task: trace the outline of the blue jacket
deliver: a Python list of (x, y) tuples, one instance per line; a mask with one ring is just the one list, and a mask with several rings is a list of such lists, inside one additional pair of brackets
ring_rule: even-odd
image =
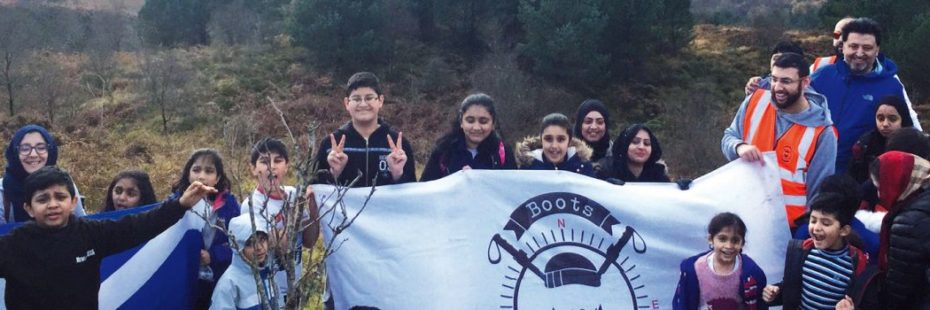
[(835, 173), (842, 174), (846, 172), (852, 155), (852, 148), (856, 141), (867, 132), (875, 127), (875, 113), (878, 103), (883, 97), (891, 95), (898, 96), (906, 101), (914, 119), (915, 127), (919, 127), (916, 114), (912, 109), (902, 84), (896, 75), (898, 69), (894, 62), (880, 54), (876, 60), (880, 65), (876, 70), (864, 75), (852, 75), (845, 61), (841, 59), (834, 64), (826, 66), (812, 74), (811, 87), (826, 97), (831, 116), (839, 135)]
[[(740, 268), (740, 281), (741, 293), (745, 309), (754, 310), (763, 310), (768, 309), (768, 305), (762, 300), (762, 291), (766, 285), (766, 277), (762, 269), (747, 255), (741, 253), (740, 258), (741, 263)], [(700, 300), (700, 287), (694, 265), (698, 258), (705, 255), (711, 251), (709, 251), (691, 257), (682, 261), (680, 266), (681, 274), (673, 301), (673, 309), (680, 310), (684, 310), (701, 309)]]
[(542, 143), (538, 136), (532, 136), (526, 138), (516, 145), (517, 153), (517, 159), (520, 169), (539, 170), (562, 170), (574, 172), (585, 175), (590, 177), (594, 177), (593, 164), (589, 161), (592, 151), (590, 147), (579, 139), (572, 139), (569, 145), (566, 155), (567, 159), (558, 164), (554, 164), (548, 161), (543, 154)]
[[(207, 250), (210, 256), (210, 267), (213, 272), (213, 278), (211, 282), (203, 281), (199, 281), (197, 295), (198, 301), (204, 301), (209, 299), (213, 292), (215, 283), (220, 279), (232, 262), (233, 254), (228, 242), (228, 236), (220, 230), (215, 230), (215, 234)], [(223, 204), (216, 212), (216, 224), (228, 229), (229, 222), (240, 214), (240, 207), (236, 197), (228, 191), (224, 191), (220, 198)], [(173, 193), (168, 199), (178, 199), (181, 193)], [(200, 203), (191, 209), (203, 208)]]

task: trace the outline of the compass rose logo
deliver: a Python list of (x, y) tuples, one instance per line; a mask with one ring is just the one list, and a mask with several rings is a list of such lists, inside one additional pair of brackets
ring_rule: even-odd
[(503, 232), (492, 236), (488, 248), (488, 258), (490, 263), (499, 267), (502, 274), (500, 309), (629, 309), (650, 308), (645, 302), (649, 296), (645, 294), (644, 285), (638, 283), (639, 275), (636, 269), (635, 258), (646, 251), (646, 244), (643, 238), (632, 226), (624, 225), (600, 204), (583, 196), (571, 193), (557, 192), (540, 195), (527, 200), (512, 212)]

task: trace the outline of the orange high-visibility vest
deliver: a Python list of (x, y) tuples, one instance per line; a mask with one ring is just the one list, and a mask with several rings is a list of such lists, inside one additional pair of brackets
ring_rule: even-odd
[(837, 60), (837, 56), (835, 54), (834, 56), (826, 57), (820, 57), (814, 60), (814, 61), (810, 66), (810, 73), (814, 73), (817, 69), (830, 64), (834, 64)]
[(806, 175), (812, 158), (817, 146), (817, 141), (825, 126), (810, 127), (797, 124), (792, 124), (784, 134), (776, 139), (776, 108), (771, 102), (771, 91), (760, 89), (751, 95), (743, 122), (743, 140), (755, 146), (762, 152), (775, 151), (777, 159), (785, 201), (785, 207), (788, 221), (791, 228), (796, 228), (794, 221), (806, 211)]

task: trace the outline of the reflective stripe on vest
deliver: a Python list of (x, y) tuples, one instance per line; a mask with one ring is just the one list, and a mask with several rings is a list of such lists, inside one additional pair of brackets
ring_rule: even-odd
[(747, 113), (743, 123), (745, 141), (755, 146), (762, 152), (775, 150), (776, 154), (789, 223), (791, 227), (795, 227), (793, 221), (798, 217), (803, 214), (806, 208), (806, 176), (810, 161), (814, 154), (817, 144), (817, 139), (826, 127), (822, 126), (809, 127), (796, 124), (792, 124), (784, 134), (776, 140), (776, 108), (771, 102), (771, 91), (760, 89), (753, 93), (746, 109)]
[(825, 57), (820, 57), (816, 59), (815, 60), (811, 65), (810, 68), (810, 73), (814, 72), (821, 67), (831, 64), (835, 63), (837, 58), (837, 56), (833, 55), (835, 56)]

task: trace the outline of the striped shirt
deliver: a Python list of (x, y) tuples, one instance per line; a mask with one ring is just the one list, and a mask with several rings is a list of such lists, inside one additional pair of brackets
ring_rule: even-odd
[(854, 270), (852, 259), (849, 255), (848, 246), (838, 251), (832, 251), (813, 248), (803, 263), (802, 272), (802, 282), (801, 309), (835, 309), (836, 304), (843, 299)]

